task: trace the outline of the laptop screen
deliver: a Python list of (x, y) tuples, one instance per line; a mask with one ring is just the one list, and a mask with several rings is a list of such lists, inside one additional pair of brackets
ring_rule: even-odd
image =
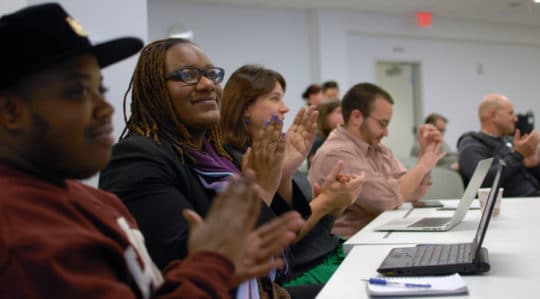
[(479, 253), (487, 230), (495, 204), (499, 188), (501, 184), (500, 180), (502, 173), (503, 168), (505, 165), (504, 161), (499, 159), (497, 165), (496, 175), (494, 180), (484, 209), (477, 230), (475, 237), (472, 243), (474, 249), (474, 253), (475, 259), (479, 259)]

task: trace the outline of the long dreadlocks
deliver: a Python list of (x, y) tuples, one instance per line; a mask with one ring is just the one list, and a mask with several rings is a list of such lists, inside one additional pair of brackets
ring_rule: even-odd
[[(184, 153), (183, 148), (196, 149), (189, 132), (177, 114), (167, 90), (165, 83), (165, 71), (164, 59), (167, 49), (178, 43), (193, 43), (188, 40), (175, 38), (159, 40), (148, 45), (142, 50), (128, 88), (123, 99), (123, 112), (126, 125), (120, 137), (121, 140), (133, 135), (138, 135), (152, 138), (156, 143), (160, 144), (162, 139), (172, 143), (181, 158), (184, 163), (184, 154), (196, 162), (194, 158)], [(225, 151), (222, 145), (224, 141), (218, 124), (206, 133), (209, 141), (219, 155), (231, 159), (230, 155)], [(131, 116), (127, 119), (126, 105), (128, 93), (132, 90)]]

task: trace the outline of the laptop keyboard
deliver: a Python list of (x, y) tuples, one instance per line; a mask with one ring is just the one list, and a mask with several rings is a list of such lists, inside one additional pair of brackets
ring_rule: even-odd
[(456, 244), (449, 244), (431, 245), (417, 246), (413, 260), (413, 265), (416, 266), (433, 265), (446, 264), (456, 264), (469, 263), (472, 259), (472, 243), (458, 243)]
[(436, 227), (444, 225), (448, 223), (452, 218), (450, 217), (427, 217), (419, 220), (409, 226), (410, 227)]

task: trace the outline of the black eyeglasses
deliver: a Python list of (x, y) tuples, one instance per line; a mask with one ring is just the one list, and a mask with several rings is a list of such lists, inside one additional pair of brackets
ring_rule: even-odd
[(193, 67), (184, 67), (165, 75), (165, 80), (173, 79), (181, 81), (188, 85), (194, 85), (198, 84), (201, 79), (203, 75), (217, 85), (223, 81), (225, 73), (224, 69), (219, 67), (210, 67), (205, 69), (201, 69)]

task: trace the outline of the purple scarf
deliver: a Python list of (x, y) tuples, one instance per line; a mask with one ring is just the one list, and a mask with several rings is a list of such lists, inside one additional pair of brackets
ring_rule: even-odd
[[(236, 165), (226, 158), (218, 155), (205, 137), (202, 146), (201, 151), (185, 148), (184, 149), (189, 155), (195, 159), (195, 163), (192, 168), (197, 174), (200, 181), (205, 188), (220, 192), (225, 189), (228, 183), (228, 177), (235, 175), (242, 175)], [(236, 299), (259, 299), (259, 291), (256, 279), (251, 279), (240, 284), (236, 293)], [(278, 271), (282, 275), (288, 276), (288, 248), (281, 254), (286, 262), (286, 267), (281, 270), (273, 269), (268, 275), (273, 281)]]
[(227, 186), (227, 178), (234, 175), (241, 175), (241, 173), (235, 165), (231, 161), (224, 157), (218, 155), (215, 151), (213, 147), (206, 138), (203, 141), (201, 152), (191, 149), (183, 149), (196, 160), (193, 168), (202, 184), (205, 188), (220, 192)]

